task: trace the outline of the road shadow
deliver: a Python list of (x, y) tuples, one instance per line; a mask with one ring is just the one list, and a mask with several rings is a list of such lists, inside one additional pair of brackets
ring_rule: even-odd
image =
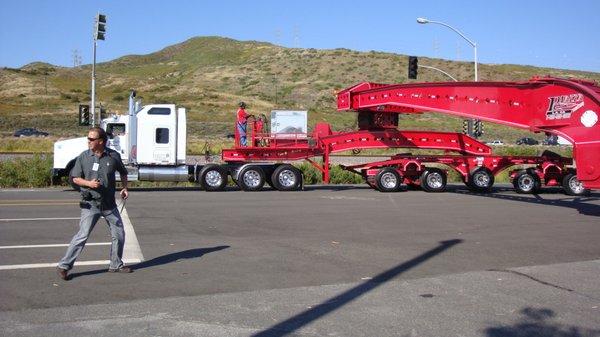
[[(335, 191), (358, 190), (372, 189), (366, 185), (305, 185), (302, 190), (307, 191)], [(172, 187), (167, 186), (163, 187), (130, 187), (129, 192), (149, 192), (172, 191), (201, 191), (205, 192), (201, 187), (197, 186), (182, 187), (182, 186), (177, 187), (175, 186)], [(230, 185), (232, 186), (227, 186), (221, 191), (206, 192), (209, 193), (241, 192), (241, 190), (238, 186)], [(262, 192), (279, 192), (266, 184), (263, 188), (257, 191), (253, 191), (253, 193)], [(294, 192), (302, 192), (300, 190)], [(295, 191), (285, 192), (290, 193)], [(120, 188), (116, 189), (120, 191)], [(71, 189), (70, 191), (75, 191)]]
[[(149, 260), (130, 266), (134, 271), (146, 268), (154, 267), (178, 261), (178, 260), (199, 258), (206, 254), (229, 248), (231, 246), (225, 245), (219, 246), (205, 248), (201, 248), (191, 249), (159, 256)], [(94, 275), (108, 272), (107, 267), (102, 269), (99, 269), (76, 273), (69, 274), (69, 279), (86, 276)]]
[[(563, 195), (563, 197), (558, 199), (554, 198), (550, 199), (544, 197), (544, 195), (551, 195), (562, 194), (562, 190), (553, 188), (545, 189), (539, 194), (516, 194), (512, 188), (506, 187), (494, 187), (490, 193), (479, 193), (473, 192), (462, 186), (455, 185), (447, 187), (447, 192), (468, 195), (498, 199), (553, 206), (571, 208), (577, 210), (580, 214), (599, 217), (600, 215), (600, 204), (595, 204), (591, 202), (600, 201), (600, 193), (591, 193), (587, 196), (571, 196)], [(502, 192), (513, 192), (508, 195)]]
[(396, 266), (336, 296), (326, 300), (314, 307), (285, 320), (253, 335), (260, 337), (284, 336), (290, 334), (303, 327), (338, 309), (391, 280), (406, 271), (413, 268), (438, 255), (464, 240), (454, 239), (453, 240), (441, 241), (438, 246), (414, 258)]
[(231, 247), (227, 245), (224, 245), (207, 248), (201, 248), (191, 249), (179, 252), (169, 254), (157, 257), (131, 266), (134, 271), (137, 270), (166, 264), (178, 261), (178, 260), (199, 258), (206, 254), (226, 249)]
[(305, 185), (303, 189), (303, 190), (308, 191), (336, 191), (357, 190), (368, 190), (373, 189), (367, 185), (335, 185), (331, 184), (329, 185)]
[(486, 336), (489, 337), (593, 337), (600, 337), (600, 330), (567, 325), (554, 322), (552, 320), (555, 315), (553, 310), (545, 308), (539, 308), (525, 307), (520, 312), (521, 316), (518, 322), (512, 325), (499, 325), (485, 329)]

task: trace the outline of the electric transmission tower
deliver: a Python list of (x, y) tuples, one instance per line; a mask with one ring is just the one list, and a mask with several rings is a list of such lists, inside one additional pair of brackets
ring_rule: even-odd
[(82, 62), (82, 58), (77, 49), (75, 49), (72, 51), (73, 67), (76, 68), (77, 68), (81, 66)]

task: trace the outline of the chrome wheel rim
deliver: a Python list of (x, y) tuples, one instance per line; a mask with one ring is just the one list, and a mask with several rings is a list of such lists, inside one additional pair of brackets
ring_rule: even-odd
[(474, 175), (474, 184), (479, 187), (488, 187), (490, 182), (490, 178), (487, 174), (483, 172), (479, 172)]
[(577, 176), (573, 176), (569, 181), (568, 183), (570, 188), (574, 193), (579, 194), (583, 192), (584, 190), (583, 184), (575, 177)]
[(296, 175), (291, 170), (287, 169), (286, 170), (282, 170), (279, 174), (278, 179), (279, 184), (285, 187), (289, 187), (293, 186), (296, 182)]
[(257, 171), (253, 170), (249, 170), (244, 173), (243, 178), (244, 184), (249, 187), (254, 188), (259, 186), (261, 179), (260, 175)]
[(383, 187), (387, 189), (391, 189), (396, 187), (398, 183), (397, 176), (390, 172), (385, 172), (381, 177), (381, 182)]
[(534, 184), (534, 180), (531, 176), (527, 175), (522, 175), (518, 180), (518, 185), (521, 190), (526, 191), (531, 191), (533, 188)]
[(219, 186), (222, 182), (222, 176), (219, 172), (215, 170), (211, 170), (210, 172), (209, 170), (205, 176), (205, 181), (208, 186), (215, 187)]
[(443, 182), (442, 175), (436, 172), (427, 175), (426, 181), (428, 186), (435, 189), (440, 188), (443, 186)]

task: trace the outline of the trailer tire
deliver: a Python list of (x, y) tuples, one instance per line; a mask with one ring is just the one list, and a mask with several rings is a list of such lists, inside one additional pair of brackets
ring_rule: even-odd
[(298, 190), (301, 185), (302, 178), (302, 174), (300, 170), (293, 166), (288, 164), (283, 164), (276, 168), (271, 176), (272, 186), (276, 189), (280, 191), (293, 191)]
[(382, 192), (395, 192), (399, 190), (401, 185), (401, 176), (395, 168), (391, 167), (387, 167), (382, 169), (377, 173), (375, 181), (377, 185), (377, 189)]
[(589, 190), (584, 188), (583, 184), (577, 179), (576, 173), (571, 172), (565, 175), (562, 181), (562, 185), (564, 189), (565, 194), (572, 196), (578, 196), (587, 195), (589, 192)]
[(537, 174), (528, 170), (522, 170), (516, 175), (513, 181), (513, 185), (516, 192), (520, 194), (536, 194), (540, 191), (541, 185), (541, 181)]
[(252, 165), (251, 166), (247, 166), (240, 171), (238, 175), (238, 184), (242, 190), (247, 191), (256, 191), (262, 189), (266, 180), (264, 170), (260, 166)]
[(422, 174), (420, 179), (421, 181), (421, 188), (426, 192), (441, 192), (445, 191), (447, 183), (447, 177), (446, 173), (442, 170), (437, 168), (426, 168)]
[(209, 164), (203, 168), (198, 175), (198, 180), (203, 190), (210, 191), (220, 191), (224, 189), (227, 183), (227, 175), (226, 171), (222, 166), (214, 164)]
[(486, 193), (490, 192), (494, 183), (494, 176), (491, 171), (487, 168), (483, 167), (479, 167), (471, 171), (467, 184), (467, 186), (471, 191), (481, 193)]

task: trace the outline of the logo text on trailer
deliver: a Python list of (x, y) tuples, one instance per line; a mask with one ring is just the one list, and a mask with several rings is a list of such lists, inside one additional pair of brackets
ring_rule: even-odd
[(549, 104), (548, 109), (546, 113), (546, 120), (565, 119), (570, 118), (572, 113), (576, 111), (584, 105), (583, 98), (583, 94), (572, 94), (568, 95), (564, 95), (560, 96), (549, 97)]

